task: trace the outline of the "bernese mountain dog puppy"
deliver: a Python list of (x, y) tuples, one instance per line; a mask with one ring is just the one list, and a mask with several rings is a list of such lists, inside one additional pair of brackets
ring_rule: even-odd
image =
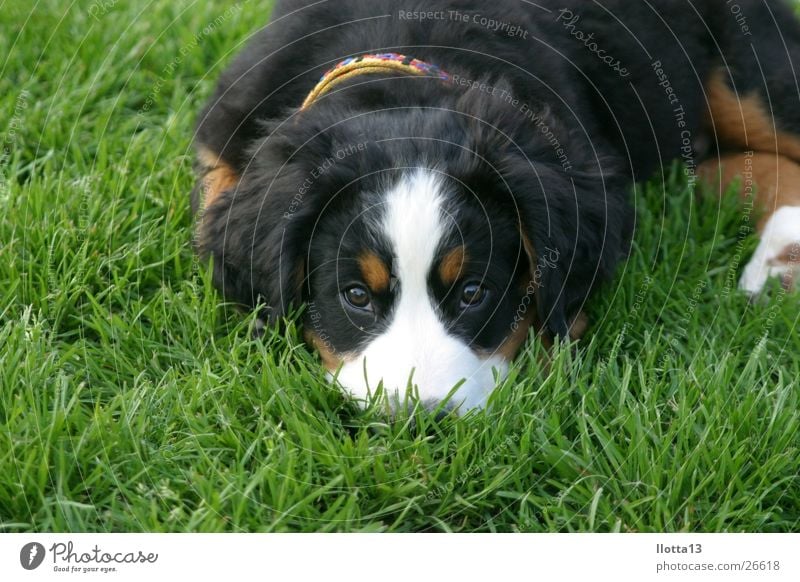
[(532, 330), (540, 341), (579, 338), (587, 324), (581, 310), (594, 288), (611, 277), (628, 251), (634, 228), (632, 185), (681, 158), (690, 181), (700, 178), (722, 193), (737, 179), (744, 197), (756, 195), (761, 244), (741, 276), (741, 289), (757, 295), (770, 277), (781, 277), (788, 287), (800, 264), (800, 87), (794, 68), (800, 64), (800, 28), (787, 2), (769, 0), (536, 0), (278, 0), (269, 23), (255, 34), (224, 74), (199, 119), (196, 137), (199, 179), (193, 196), (199, 253), (212, 259), (214, 281), (227, 299), (262, 310), (267, 324), (278, 324), (291, 307), (302, 308), (305, 339), (318, 351), (334, 382), (363, 402), (381, 386), (387, 395), (401, 398), (411, 388), (425, 406), (466, 410), (482, 406)]

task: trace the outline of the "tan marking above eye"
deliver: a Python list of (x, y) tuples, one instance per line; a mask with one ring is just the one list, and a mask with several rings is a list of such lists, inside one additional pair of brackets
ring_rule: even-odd
[(800, 138), (777, 127), (776, 121), (770, 114), (768, 107), (757, 93), (737, 94), (726, 83), (726, 74), (724, 70), (718, 70), (711, 77), (706, 85), (709, 110), (709, 116), (706, 121), (709, 128), (716, 134), (716, 138), (724, 149), (736, 148), (777, 153), (800, 162)]
[(390, 273), (387, 265), (373, 252), (367, 251), (358, 256), (358, 263), (364, 280), (371, 291), (379, 293), (385, 291), (389, 288), (390, 280)]
[(462, 245), (454, 248), (447, 253), (440, 263), (439, 271), (440, 277), (443, 283), (448, 286), (453, 284), (461, 277), (467, 258), (466, 248)]

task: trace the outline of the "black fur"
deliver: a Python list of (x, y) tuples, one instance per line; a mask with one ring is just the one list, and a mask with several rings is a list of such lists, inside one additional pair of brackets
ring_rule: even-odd
[[(780, 22), (792, 54), (798, 55), (800, 33), (787, 5), (776, 1), (739, 0), (753, 36), (746, 39), (724, 0), (541, 0), (534, 4), (517, 0), (435, 0), (399, 2), (395, 0), (279, 0), (269, 25), (259, 32), (223, 75), (199, 121), (197, 143), (220, 155), (242, 177), (239, 183), (205, 211), (201, 235), (201, 252), (214, 258), (215, 280), (228, 297), (249, 306), (264, 301), (278, 319), (290, 305), (320, 297), (331, 281), (316, 279), (333, 244), (340, 244), (359, 204), (397, 179), (401, 167), (431, 166), (462, 182), (465, 205), (474, 191), (511, 234), (500, 245), (512, 255), (503, 259), (508, 288), (513, 290), (524, 256), (520, 234), (530, 240), (537, 254), (550, 253), (556, 263), (543, 269), (537, 290), (540, 319), (553, 335), (563, 335), (596, 284), (608, 279), (627, 251), (634, 223), (629, 187), (677, 157), (693, 164), (698, 153), (685, 144), (714, 144), (702, 122), (706, 112), (703, 85), (716, 67), (727, 66), (738, 89), (763, 91), (772, 86), (777, 120), (789, 130), (800, 130), (800, 110), (787, 73), (791, 65), (774, 30), (773, 16)], [(418, 77), (367, 76), (355, 78), (305, 111), (297, 109), (323, 72), (350, 55), (395, 51), (430, 62), (475, 87)], [(467, 23), (448, 18), (422, 21), (400, 17), (400, 12), (457, 10), (470, 16)], [(514, 25), (528, 34), (513, 36), (473, 21), (473, 14)], [(365, 148), (345, 156), (309, 183), (307, 178), (336, 153), (360, 144)], [(666, 77), (683, 110), (680, 122), (662, 84)], [(767, 84), (761, 79), (750, 41), (754, 41), (767, 71)], [(343, 336), (334, 342), (344, 350), (357, 348)], [(594, 46), (576, 38), (576, 32), (593, 35)], [(593, 46), (618, 62), (602, 62)], [(508, 302), (520, 301), (520, 291), (508, 291)], [(341, 320), (326, 323), (327, 329), (344, 329)], [(476, 342), (496, 345), (497, 333)], [(655, 74), (654, 62), (660, 62), (665, 77)], [(511, 305), (499, 309), (507, 320)], [(354, 234), (369, 236), (365, 225)], [(535, 112), (539, 124), (523, 111)]]

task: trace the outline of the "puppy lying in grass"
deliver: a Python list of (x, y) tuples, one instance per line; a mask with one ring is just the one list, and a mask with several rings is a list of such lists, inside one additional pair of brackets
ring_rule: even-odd
[(270, 23), (257, 33), (223, 76), (200, 117), (197, 133), (199, 180), (192, 202), (198, 213), (199, 253), (213, 258), (214, 280), (226, 297), (247, 306), (265, 305), (266, 324), (276, 324), (291, 305), (305, 304), (304, 334), (338, 384), (361, 401), (380, 386), (398, 396), (412, 385), (426, 407), (481, 408), (532, 329), (541, 341), (580, 337), (587, 325), (581, 309), (597, 285), (609, 279), (626, 255), (635, 225), (631, 184), (682, 158), (691, 181), (699, 178), (723, 192), (741, 175), (742, 195), (756, 198), (762, 242), (741, 275), (741, 290), (758, 295), (772, 276), (791, 289), (800, 262), (800, 113), (793, 63), (800, 54), (800, 28), (789, 7), (781, 2), (740, 1), (747, 28), (728, 11), (724, 0), (664, 1), (657, 6), (622, 1), (462, 2), (438, 0), (401, 7), (392, 0), (321, 2), (279, 0)]

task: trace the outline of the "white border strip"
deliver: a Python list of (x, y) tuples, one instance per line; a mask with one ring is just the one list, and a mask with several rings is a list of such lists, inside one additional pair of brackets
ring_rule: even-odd
[[(345, 534), (0, 534), (0, 581), (87, 580), (139, 581), (144, 580), (298, 580), (406, 582), (452, 580), (597, 580), (633, 581), (660, 580), (800, 580), (799, 534)], [(40, 565), (29, 571), (22, 565), (23, 560)]]

